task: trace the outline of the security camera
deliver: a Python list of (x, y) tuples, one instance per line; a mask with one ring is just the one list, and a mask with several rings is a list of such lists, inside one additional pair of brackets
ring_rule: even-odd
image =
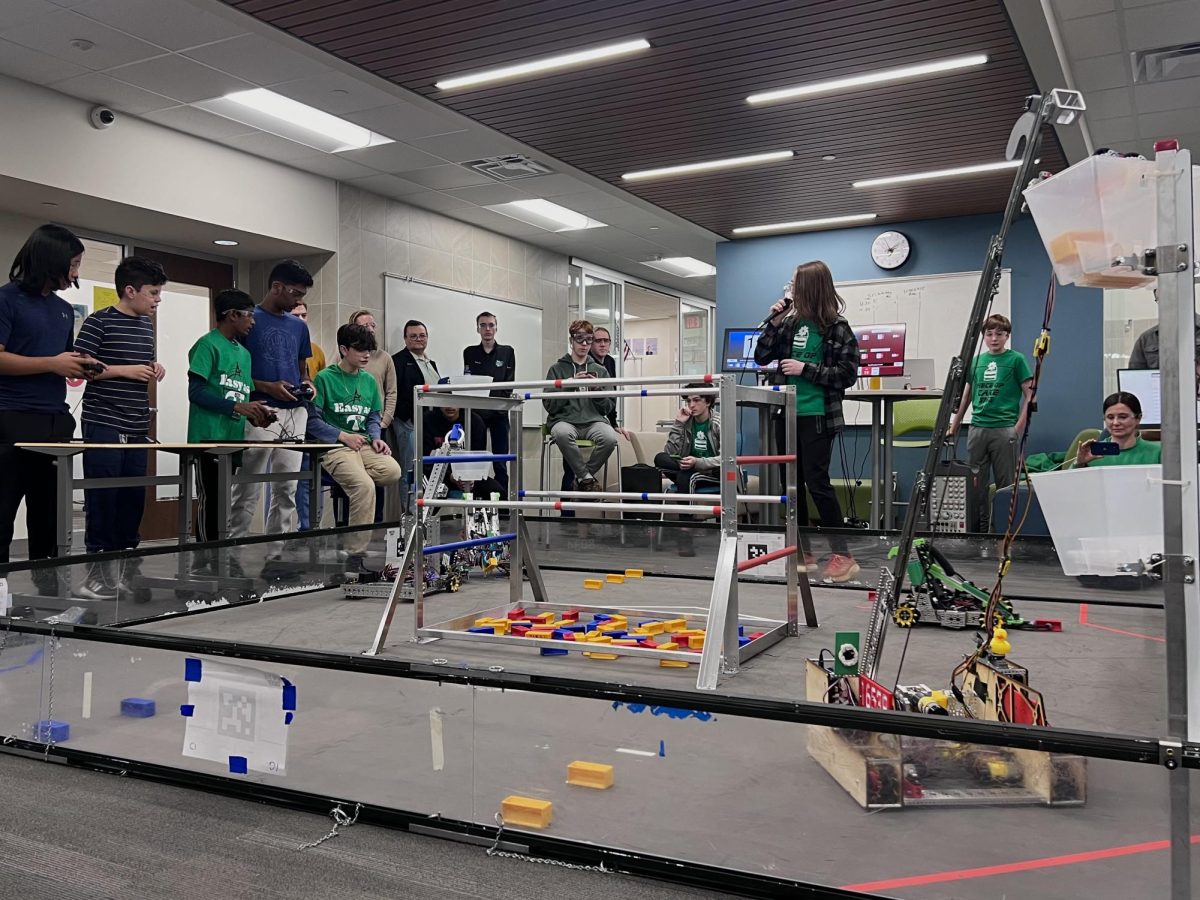
[(108, 107), (101, 106), (97, 106), (90, 110), (89, 117), (92, 127), (101, 130), (112, 127), (117, 122), (117, 113)]

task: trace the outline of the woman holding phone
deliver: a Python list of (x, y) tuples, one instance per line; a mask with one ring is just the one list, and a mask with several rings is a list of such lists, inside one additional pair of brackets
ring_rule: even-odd
[[(831, 272), (824, 262), (817, 260), (800, 264), (793, 275), (790, 293), (771, 307), (763, 334), (755, 350), (755, 360), (760, 366), (779, 361), (779, 371), (796, 390), (797, 459), (799, 478), (797, 489), (797, 518), (802, 528), (809, 524), (805, 489), (812, 494), (821, 527), (838, 528), (844, 526), (841, 509), (830, 481), (829, 468), (835, 436), (844, 429), (842, 406), (845, 391), (857, 381), (859, 350), (855, 335), (842, 313), (846, 305), (835, 289)], [(860, 571), (843, 536), (830, 536), (830, 555), (824, 564), (824, 578), (837, 584), (851, 580)], [(805, 552), (805, 565), (815, 565), (816, 559)], [(777, 445), (782, 448), (781, 429), (777, 428)]]
[(1093, 440), (1082, 442), (1077, 453), (1074, 467), (1124, 465), (1148, 465), (1161, 463), (1161, 444), (1143, 440), (1138, 430), (1142, 417), (1142, 407), (1136, 395), (1122, 390), (1108, 396), (1103, 403), (1104, 426), (1112, 440), (1104, 442)]

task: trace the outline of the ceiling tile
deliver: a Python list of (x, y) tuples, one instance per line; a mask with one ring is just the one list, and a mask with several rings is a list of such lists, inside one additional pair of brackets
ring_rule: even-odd
[(4, 28), (15, 27), (32, 21), (58, 11), (60, 7), (47, 0), (5, 0), (3, 7), (3, 16)]
[(1154, 140), (1175, 137), (1180, 134), (1200, 132), (1200, 107), (1173, 111), (1166, 113), (1154, 113), (1137, 116), (1139, 134), (1145, 139)]
[(346, 74), (331, 71), (326, 73), (271, 85), (273, 90), (336, 115), (344, 114), (387, 105), (395, 101), (394, 95)]
[[(95, 71), (157, 56), (165, 52), (162, 48), (66, 10), (59, 10), (15, 27), (4, 27), (0, 34), (1, 38)], [(76, 39), (85, 39), (93, 42), (94, 46), (87, 50), (77, 50), (69, 43)]]
[[(545, 230), (482, 208), (469, 205), (453, 210), (450, 214), (459, 219), (511, 237), (522, 237), (548, 234)], [(417, 195), (413, 197), (405, 198), (406, 202), (417, 204), (426, 195)]]
[(449, 164), (399, 172), (402, 177), (431, 189), (440, 190), (494, 183), (488, 177), (456, 165)]
[(1062, 30), (1062, 37), (1073, 59), (1081, 59), (1121, 52), (1121, 42), (1118, 21), (1116, 13), (1106, 13), (1099, 15), (1084, 17), (1073, 20), (1070, 25)]
[(1072, 61), (1070, 67), (1075, 83), (1075, 87), (1086, 94), (1091, 91), (1115, 88), (1128, 86), (1132, 81), (1131, 69), (1128, 55), (1119, 53), (1110, 55), (1100, 56)]
[[(556, 173), (547, 175), (536, 176), (523, 179), (524, 183), (523, 190), (534, 196), (547, 198), (552, 197), (558, 198), (563, 195), (576, 193), (587, 188), (587, 183), (572, 175)], [(567, 205), (559, 199), (555, 200), (562, 205)]]
[(255, 86), (248, 82), (181, 56), (173, 54), (110, 70), (108, 74), (123, 81), (162, 93), (185, 103), (216, 98), (231, 92), (248, 89)]
[(444, 160), (400, 142), (395, 142), (354, 150), (344, 151), (340, 156), (382, 172), (395, 173), (441, 165)]
[(218, 142), (247, 153), (282, 162), (286, 162), (312, 155), (313, 148), (286, 139), (276, 135), (256, 132), (218, 139)]
[(564, 193), (548, 192), (541, 190), (534, 192), (534, 196), (543, 197), (568, 208), (586, 214), (615, 208), (624, 207), (631, 201), (629, 196), (623, 197), (616, 194), (610, 194), (597, 189), (585, 189)]
[(1129, 152), (1126, 146), (1137, 139), (1136, 121), (1134, 117), (1126, 117), (1101, 120), (1089, 123), (1089, 128), (1093, 143), (1097, 149), (1106, 147), (1124, 152)]
[(1127, 48), (1133, 51), (1200, 42), (1200, 7), (1195, 0), (1176, 0), (1176, 2), (1162, 3), (1149, 10), (1126, 14), (1124, 18)]
[(134, 34), (143, 39), (169, 49), (176, 50), (231, 37), (247, 31), (230, 20), (217, 16), (183, 0), (86, 0), (74, 7), (77, 13)]
[(257, 130), (243, 123), (228, 119), (188, 105), (181, 105), (145, 114), (147, 120), (187, 133), (211, 140), (216, 140), (232, 137), (236, 135), (253, 133)]
[(518, 189), (517, 184), (511, 185), (492, 183), (451, 190), (447, 192), (457, 198), (480, 206), (501, 204), (521, 200), (529, 199), (531, 195)]
[(280, 46), (277, 42), (257, 34), (246, 34), (189, 49), (182, 55), (259, 85), (268, 85), (315, 76), (329, 72), (328, 67), (318, 61)]
[(382, 107), (346, 114), (347, 119), (396, 140), (407, 141), (419, 138), (465, 131), (470, 125), (450, 112), (411, 103), (400, 101)]
[(379, 174), (373, 176), (350, 179), (348, 183), (354, 186), (388, 197), (399, 198), (429, 192), (426, 187), (389, 174)]
[(1189, 108), (1200, 107), (1200, 76), (1154, 83), (1137, 85), (1133, 88), (1134, 104), (1137, 114), (1142, 114)]
[(1052, 7), (1054, 12), (1059, 19), (1071, 19), (1114, 11), (1114, 0), (1052, 0)]
[[(494, 156), (521, 153), (530, 155), (530, 148), (517, 141), (486, 129), (472, 128), (465, 132), (413, 139), (411, 143), (434, 154), (456, 162), (460, 162)], [(531, 154), (536, 159), (536, 153)]]
[(0, 73), (36, 84), (43, 84), (60, 80), (87, 72), (85, 68), (11, 42), (0, 40)]
[(108, 105), (119, 111), (139, 115), (176, 106), (176, 100), (119, 81), (100, 73), (90, 72), (53, 83), (48, 86), (59, 92), (94, 102)]
[(455, 214), (461, 210), (467, 210), (475, 208), (473, 204), (449, 194), (437, 191), (425, 191), (425, 192), (404, 196), (404, 202), (426, 209), (449, 214)]
[(324, 153), (319, 153), (314, 155), (300, 158), (290, 161), (290, 165), (330, 178), (341, 181), (346, 181), (351, 179), (368, 177), (378, 174), (376, 170), (344, 158), (342, 154)]
[(1133, 113), (1131, 97), (1131, 91), (1127, 88), (1121, 88), (1112, 90), (1094, 91), (1084, 96), (1087, 107), (1087, 116), (1089, 121), (1128, 116)]

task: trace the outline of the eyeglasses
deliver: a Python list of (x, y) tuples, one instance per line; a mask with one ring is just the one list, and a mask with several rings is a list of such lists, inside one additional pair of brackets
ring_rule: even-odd
[(287, 285), (282, 285), (285, 292), (290, 296), (294, 298), (299, 299), (306, 297), (307, 293), (307, 288), (289, 286)]
[(253, 310), (229, 310), (228, 315), (236, 319), (248, 318), (253, 316)]
[(571, 339), (573, 342), (585, 345), (590, 345), (594, 343), (594, 336), (583, 334), (572, 334)]
[(413, 333), (405, 335), (405, 340), (414, 340), (414, 341), (427, 339), (427, 333)]

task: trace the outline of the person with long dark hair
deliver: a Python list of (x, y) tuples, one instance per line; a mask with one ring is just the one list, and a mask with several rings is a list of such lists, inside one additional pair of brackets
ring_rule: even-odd
[(66, 404), (66, 379), (87, 379), (105, 367), (91, 357), (73, 350), (74, 309), (54, 292), (76, 285), (84, 248), (82, 242), (65, 227), (47, 224), (34, 230), (12, 262), (8, 283), (0, 287), (0, 563), (7, 563), (18, 507), (25, 500), (29, 560), (56, 557), (56, 483), (52, 456), (17, 449), (16, 442), (69, 442), (76, 426)]
[(1118, 453), (1096, 454), (1092, 452), (1096, 440), (1083, 441), (1072, 464), (1077, 467), (1124, 465), (1152, 465), (1161, 463), (1162, 450), (1160, 443), (1147, 441), (1138, 433), (1142, 415), (1142, 408), (1138, 396), (1125, 391), (1118, 391), (1105, 398), (1103, 404), (1104, 426), (1110, 437), (1110, 442), (1117, 445)]
[[(806, 490), (811, 493), (822, 527), (839, 528), (844, 524), (839, 503), (830, 481), (829, 468), (834, 440), (844, 428), (842, 404), (845, 391), (856, 382), (860, 354), (854, 333), (842, 313), (846, 305), (835, 289), (831, 272), (823, 261), (810, 261), (797, 266), (790, 287), (790, 298), (781, 299), (771, 307), (766, 327), (756, 347), (755, 360), (760, 366), (778, 362), (780, 372), (796, 390), (797, 459), (799, 478), (797, 489), (797, 516), (800, 526), (809, 525)], [(831, 553), (824, 566), (824, 578), (837, 583), (850, 581), (860, 570), (843, 537), (830, 536)], [(783, 418), (777, 419), (776, 442), (782, 453)], [(805, 552), (806, 565), (814, 565), (817, 561)]]

